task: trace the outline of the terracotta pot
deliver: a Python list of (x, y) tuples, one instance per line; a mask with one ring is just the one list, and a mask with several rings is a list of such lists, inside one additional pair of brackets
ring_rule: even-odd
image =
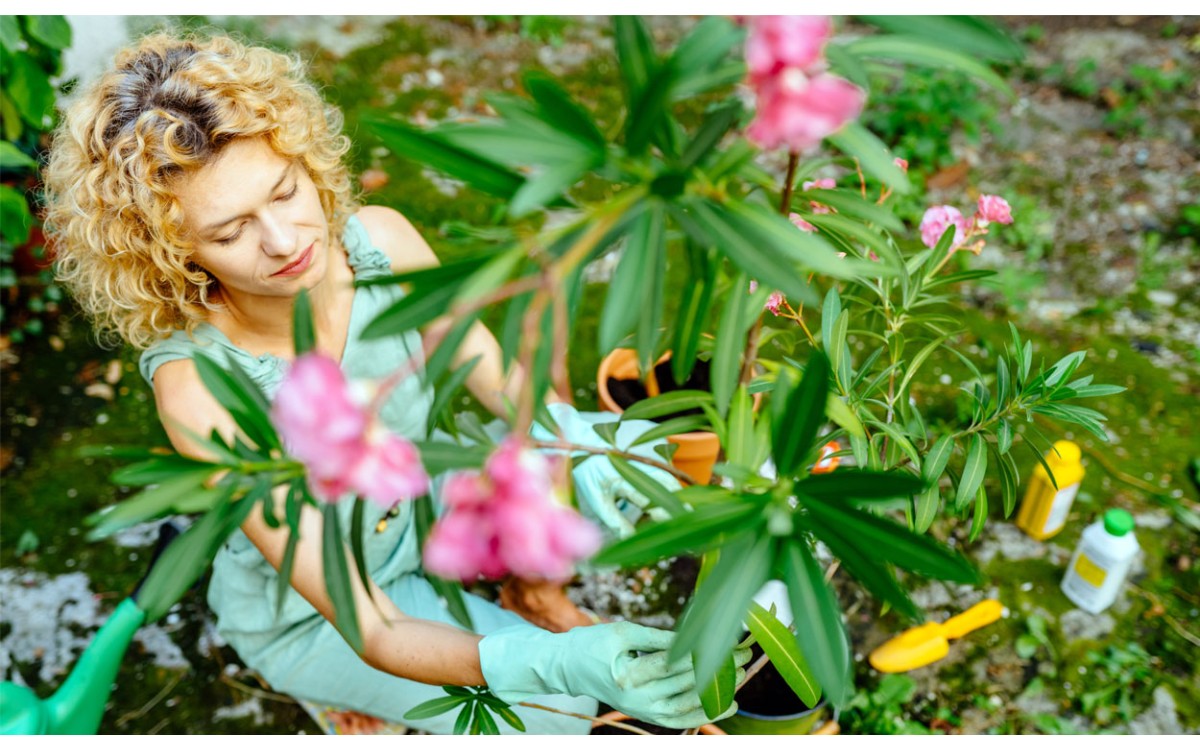
[[(678, 446), (672, 458), (672, 465), (693, 477), (698, 484), (707, 484), (712, 476), (712, 468), (720, 451), (720, 444), (716, 434), (708, 431), (695, 431), (668, 436), (667, 441)], [(623, 413), (623, 408), (618, 405), (609, 392), (607, 383), (610, 378), (621, 380), (640, 379), (636, 349), (620, 348), (613, 351), (600, 362), (597, 377), (598, 396), (602, 409), (617, 414)], [(655, 364), (660, 364), (670, 358), (669, 351)]]

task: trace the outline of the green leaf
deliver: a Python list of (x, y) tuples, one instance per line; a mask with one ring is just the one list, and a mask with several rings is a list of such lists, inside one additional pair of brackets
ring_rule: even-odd
[(918, 39), (899, 36), (869, 36), (860, 38), (846, 45), (846, 51), (859, 57), (883, 59), (909, 63), (940, 69), (957, 70), (982, 81), (1011, 97), (1014, 93), (1008, 83), (974, 55), (963, 54), (948, 48), (943, 38), (930, 44)]
[(940, 46), (952, 49), (977, 58), (1012, 61), (1018, 60), (1024, 55), (1021, 45), (1013, 40), (998, 26), (982, 18), (967, 16), (939, 16), (933, 15), (911, 16), (898, 15), (886, 16), (864, 15), (857, 18), (867, 23), (885, 30), (908, 37), (925, 39)]
[(672, 98), (677, 99), (706, 91), (711, 87), (710, 75), (726, 67), (724, 60), (734, 46), (743, 39), (745, 32), (725, 18), (718, 16), (708, 16), (699, 22), (678, 45), (668, 62), (673, 72), (671, 91)]
[(914, 533), (904, 526), (887, 519), (845, 504), (814, 498), (804, 498), (803, 503), (813, 518), (820, 521), (823, 527), (835, 529), (841, 538), (853, 541), (853, 546), (865, 554), (885, 560), (900, 567), (929, 577), (973, 584), (980, 580), (979, 574), (971, 564), (956, 551), (927, 537)]
[[(435, 402), (436, 404), (437, 389), (460, 351), (462, 344), (470, 333), (483, 312), (477, 311), (456, 321), (427, 358), (421, 371), (421, 377), (424, 383), (435, 390)], [(461, 371), (461, 365), (455, 373)]]
[(711, 309), (717, 264), (710, 261), (708, 250), (697, 247), (690, 242), (688, 247), (691, 263), (690, 282), (684, 290), (676, 318), (676, 324), (672, 346), (673, 355), (671, 361), (672, 373), (677, 383), (686, 383), (693, 369), (702, 334), (707, 330), (709, 313)]
[[(436, 576), (426, 574), (426, 578), (439, 598), (444, 602), (448, 612), (459, 625), (468, 630), (475, 630), (470, 614), (465, 602), (461, 583), (454, 581), (448, 581)], [(419, 547), (423, 548), (435, 520), (432, 502), (428, 496), (423, 496), (415, 501), (413, 518), (417, 534)]]
[(72, 43), (72, 30), (65, 17), (58, 15), (29, 15), (24, 17), (27, 31), (32, 39), (54, 50), (66, 50)]
[(479, 733), (483, 735), (499, 735), (499, 729), (486, 705), (482, 702), (477, 702), (475, 706), (475, 716), (479, 726)]
[(865, 429), (858, 417), (848, 404), (831, 391), (826, 401), (826, 413), (829, 419), (844, 429), (850, 436), (865, 436)]
[(311, 301), (307, 290), (301, 289), (295, 300), (293, 311), (293, 332), (294, 350), (297, 357), (313, 350), (316, 344), (316, 339)]
[(751, 397), (744, 385), (739, 385), (732, 400), (729, 413), (726, 436), (728, 442), (725, 448), (726, 460), (730, 463), (746, 466), (750, 466), (750, 459), (753, 451), (755, 419)]
[(984, 439), (981, 434), (977, 433), (972, 436), (967, 453), (960, 481), (957, 488), (955, 499), (956, 510), (961, 510), (969, 501), (973, 499), (978, 488), (982, 485), (987, 465), (987, 456)]
[(774, 539), (762, 526), (736, 534), (730, 533), (731, 540), (721, 548), (721, 553), (714, 568), (701, 584), (682, 614), (677, 636), (671, 645), (668, 658), (673, 661), (689, 653), (693, 654), (697, 684), (703, 684), (712, 679), (740, 638), (742, 624), (752, 597), (768, 579), (773, 560)]
[(537, 71), (530, 71), (525, 74), (524, 80), (525, 86), (537, 104), (543, 120), (561, 133), (591, 145), (602, 159), (606, 147), (606, 140), (588, 112), (570, 97), (568, 93), (551, 77)]
[(827, 351), (833, 375), (837, 384), (844, 387), (849, 380), (849, 374), (851, 370), (849, 348), (847, 342), (850, 310), (843, 310), (834, 323), (831, 338), (832, 348)]
[(518, 714), (512, 708), (505, 706), (493, 706), (494, 712), (498, 715), (508, 724), (519, 732), (526, 732), (526, 726)]
[[(838, 214), (875, 224), (884, 229), (899, 233), (905, 230), (903, 222), (891, 211), (861, 197), (857, 193), (842, 189), (821, 189), (819, 195), (813, 192), (812, 199), (837, 210)], [(820, 215), (827, 218), (831, 214)]]
[[(763, 204), (733, 201), (727, 204), (735, 230), (763, 247), (774, 247), (775, 252), (792, 264), (793, 273), (798, 273), (794, 264), (799, 263), (804, 270), (843, 279), (852, 279), (861, 273), (872, 276), (889, 275), (890, 271), (879, 264), (863, 260), (840, 257), (833, 247), (820, 236), (798, 230), (792, 223)], [(800, 299), (810, 304), (818, 303), (815, 294), (805, 283)], [(767, 280), (771, 286), (787, 292), (773, 277), (759, 276), (760, 280)]]
[(1008, 418), (1001, 418), (997, 426), (997, 432), (998, 450), (1001, 456), (1008, 453), (1011, 447), (1013, 440), (1013, 430)]
[[(284, 553), (276, 578), (275, 591), (276, 599), (275, 616), (277, 620), (281, 615), (287, 598), (287, 593), (291, 583), (296, 551), (301, 537), (298, 520), (300, 510), (299, 505), (303, 490), (303, 479), (299, 479), (300, 487), (294, 482), (290, 488), (285, 507), (286, 511), (289, 516), (289, 531)], [(268, 504), (265, 500), (264, 507)]]
[(717, 545), (722, 534), (733, 534), (760, 521), (763, 503), (755, 497), (754, 502), (739, 501), (707, 505), (665, 521), (644, 527), (632, 536), (617, 542), (601, 551), (592, 561), (594, 565), (628, 567), (656, 562), (660, 559), (685, 553), (699, 554)]
[(93, 526), (86, 536), (89, 541), (99, 540), (131, 525), (187, 508), (189, 512), (207, 511), (227, 499), (232, 493), (233, 488), (230, 482), (206, 489), (203, 484), (214, 474), (214, 467), (208, 466), (199, 469), (178, 473), (118, 504), (101, 509), (85, 518), (85, 524)]
[(5, 92), (19, 111), (22, 119), (37, 130), (43, 130), (46, 124), (45, 119), (53, 112), (54, 90), (46, 74), (32, 56), (20, 53), (10, 59), (4, 87)]
[(924, 533), (931, 525), (937, 514), (940, 498), (940, 489), (936, 483), (929, 487), (917, 497), (913, 518), (913, 528), (918, 533)]
[(793, 612), (796, 618), (794, 626), (801, 651), (830, 703), (839, 708), (844, 706), (852, 690), (851, 665), (848, 639), (841, 620), (841, 612), (835, 596), (826, 583), (822, 571), (803, 540), (791, 540), (782, 550), (781, 561)]
[(652, 70), (657, 67), (658, 63), (650, 34), (643, 21), (635, 16), (614, 15), (612, 20), (614, 43), (620, 71), (627, 93), (626, 104), (628, 109), (632, 109), (647, 84)]
[(362, 654), (364, 647), (345, 552), (337, 506), (326, 503), (323, 507), (322, 562), (327, 593), (334, 609), (334, 624), (338, 631), (357, 654)]
[[(816, 536), (826, 544), (835, 557), (839, 558), (845, 569), (852, 575), (876, 598), (890, 606), (907, 619), (919, 622), (923, 620), (923, 615), (904, 589), (900, 587), (891, 571), (880, 554), (857, 536), (858, 529), (845, 528), (831, 524), (825, 518), (812, 514), (808, 520)], [(910, 534), (906, 527), (893, 524)], [(927, 537), (919, 537), (927, 541)]]
[(692, 415), (670, 419), (642, 433), (628, 447), (632, 447), (672, 435), (706, 429), (710, 425), (707, 417), (700, 415)]
[(841, 347), (835, 346), (834, 335), (834, 327), (842, 312), (840, 298), (836, 286), (832, 286), (826, 294), (822, 305), (821, 326), (822, 344), (827, 356), (832, 356), (832, 352)]
[(458, 715), (452, 733), (456, 735), (462, 735), (467, 733), (470, 725), (473, 712), (473, 702), (466, 702), (463, 706)]
[(370, 595), (371, 588), (364, 546), (365, 502), (362, 498), (356, 497), (353, 502), (350, 535), (351, 554), (359, 580)]
[(22, 245), (28, 241), (33, 220), (28, 205), (24, 196), (20, 191), (8, 185), (0, 185), (0, 231), (6, 241), (15, 246)]
[(431, 322), (448, 311), (457, 293), (458, 286), (453, 283), (440, 287), (431, 287), (418, 291), (419, 287), (386, 308), (367, 324), (359, 336), (363, 340), (370, 340), (403, 334)]
[(746, 622), (751, 634), (769, 658), (772, 664), (795, 694), (808, 706), (815, 706), (820, 698), (820, 688), (800, 649), (796, 638), (788, 628), (773, 614), (751, 600)]
[(496, 162), (447, 142), (444, 138), (433, 132), (419, 130), (395, 121), (378, 118), (365, 118), (364, 122), (395, 155), (422, 163), (463, 181), (484, 192), (504, 198), (511, 198), (524, 183), (524, 178), (511, 169)]
[(1015, 461), (1010, 452), (1001, 455), (998, 462), (1001, 470), (1000, 474), (1002, 495), (1005, 518), (1011, 517), (1016, 505), (1016, 495), (1020, 480)]
[(987, 495), (984, 487), (980, 486), (976, 492), (973, 518), (968, 540), (970, 542), (974, 542), (982, 530), (987, 517)]
[(403, 719), (408, 720), (421, 720), (434, 717), (450, 711), (471, 700), (470, 698), (461, 696), (445, 696), (429, 700), (415, 706), (405, 713)]
[[(514, 270), (525, 257), (525, 249), (518, 245), (503, 250), (490, 256), (482, 256), (486, 260), (460, 284), (453, 304), (474, 302), (490, 294), (509, 280)], [(469, 264), (463, 268), (470, 268)]]
[(865, 172), (875, 177), (899, 194), (908, 194), (911, 190), (911, 184), (906, 174), (894, 162), (894, 156), (880, 139), (860, 124), (850, 123), (827, 139), (846, 154), (857, 159)]
[(773, 421), (772, 445), (774, 462), (781, 477), (795, 474), (801, 467), (802, 462), (810, 452), (819, 429), (825, 422), (825, 408), (829, 391), (828, 385), (830, 364), (826, 356), (819, 351), (814, 351), (810, 357), (800, 384), (788, 394), (786, 404)]
[(0, 18), (0, 43), (7, 52), (11, 54), (16, 54), (21, 41), (21, 30), (16, 16), (10, 15), (2, 15)]
[(220, 547), (246, 516), (252, 506), (250, 502), (242, 501), (232, 505), (224, 503), (218, 504), (190, 526), (186, 531), (170, 543), (133, 597), (146, 616), (144, 623), (149, 624), (163, 617), (175, 603), (179, 601), (207, 569)]
[[(656, 359), (658, 338), (660, 334), (659, 326), (665, 300), (664, 287), (666, 275), (666, 253), (663, 245), (665, 218), (661, 205), (655, 202), (646, 213), (651, 218), (643, 239), (650, 252), (649, 261), (645, 266), (640, 293), (635, 299), (641, 300), (641, 313), (637, 319), (636, 336), (636, 347), (641, 370), (646, 373), (652, 370)], [(637, 305), (627, 300), (626, 304), (636, 309)]]
[[(699, 684), (699, 696), (706, 715), (710, 719), (715, 719), (727, 711), (732, 704), (736, 687), (736, 666), (731, 653), (720, 666), (712, 678), (707, 683)], [(696, 653), (692, 654), (693, 668), (698, 670)]]
[(110, 478), (115, 485), (142, 486), (167, 481), (183, 473), (206, 472), (206, 476), (216, 471), (220, 465), (176, 454), (151, 456), (148, 460), (122, 467), (113, 472)]
[(1072, 389), (1075, 391), (1075, 398), (1084, 398), (1099, 397), (1119, 394), (1127, 390), (1125, 387), (1113, 385), (1097, 384)]
[(7, 141), (0, 141), (0, 169), (7, 171), (20, 170), (36, 169), (38, 165), (36, 161), (24, 153), (13, 144)]
[(878, 472), (860, 469), (846, 468), (831, 473), (810, 475), (793, 486), (796, 492), (828, 500), (883, 500), (910, 496), (925, 489), (927, 484), (924, 480), (904, 471)]
[(551, 165), (545, 167), (531, 177), (526, 182), (513, 196), (508, 205), (508, 216), (513, 219), (520, 218), (532, 212), (539, 210), (558, 199), (583, 178), (585, 174), (594, 166), (596, 160), (583, 158), (569, 159), (564, 158)]
[(711, 153), (714, 148), (737, 121), (741, 114), (742, 110), (741, 104), (736, 101), (725, 105), (709, 113), (680, 158), (680, 168), (689, 169), (699, 163)]
[(894, 259), (896, 267), (901, 265), (898, 254), (886, 238), (876, 231), (853, 219), (835, 213), (821, 214), (815, 213), (805, 215), (806, 220), (820, 230), (845, 235), (857, 241), (883, 258)]
[(675, 495), (658, 482), (636, 468), (627, 460), (615, 455), (609, 455), (608, 459), (615, 470), (638, 492), (644, 496), (655, 506), (661, 508), (674, 517), (686, 515), (686, 510), (682, 504)]
[(270, 405), (260, 387), (245, 372), (234, 358), (228, 359), (223, 367), (205, 354), (198, 352), (193, 355), (193, 362), (202, 381), (213, 397), (228, 411), (244, 434), (257, 445), (260, 450), (282, 450), (282, 444), (269, 418)]
[(921, 366), (932, 353), (947, 340), (948, 336), (939, 336), (927, 344), (912, 357), (907, 364), (907, 369), (902, 379), (896, 392), (902, 396), (908, 392), (907, 389), (914, 376)]
[(878, 421), (870, 418), (867, 422), (889, 438), (895, 446), (904, 452), (906, 456), (912, 460), (914, 464), (920, 465), (920, 457), (915, 447), (909, 439), (895, 423), (887, 423)]
[(697, 390), (675, 390), (638, 402), (623, 412), (622, 419), (652, 419), (662, 416), (701, 407), (706, 404), (712, 404), (713, 400), (712, 394)]

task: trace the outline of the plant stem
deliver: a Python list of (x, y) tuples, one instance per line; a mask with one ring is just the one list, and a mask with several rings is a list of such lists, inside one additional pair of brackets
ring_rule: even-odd
[(572, 452), (579, 451), (597, 455), (614, 455), (632, 461), (645, 464), (666, 471), (681, 481), (688, 484), (697, 484), (696, 480), (689, 474), (678, 469), (670, 464), (636, 454), (611, 448), (599, 448), (562, 441), (531, 441), (530, 445), (535, 448), (567, 451)]
[(529, 708), (546, 711), (551, 713), (568, 716), (606, 725), (625, 730), (632, 733), (651, 736), (651, 733), (635, 726), (618, 721), (607, 719), (603, 717), (591, 716), (557, 709), (544, 705), (527, 702), (520, 702), (518, 705)]
[(780, 213), (785, 217), (789, 214), (791, 199), (793, 194), (795, 174), (797, 169), (800, 157), (799, 152), (790, 152), (786, 175), (781, 198)]

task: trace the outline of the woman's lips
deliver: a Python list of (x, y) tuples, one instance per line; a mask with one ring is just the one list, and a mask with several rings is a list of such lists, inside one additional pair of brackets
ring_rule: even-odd
[(309, 245), (300, 257), (277, 272), (272, 276), (281, 277), (287, 277), (299, 275), (305, 271), (309, 267), (312, 257), (313, 245)]

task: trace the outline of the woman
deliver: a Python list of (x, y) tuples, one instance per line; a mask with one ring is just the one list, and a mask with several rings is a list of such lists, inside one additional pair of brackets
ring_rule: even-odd
[[(174, 446), (183, 453), (204, 454), (188, 434), (236, 433), (236, 425), (202, 385), (190, 357), (197, 351), (241, 365), (271, 395), (293, 357), (291, 325), (293, 300), (305, 288), (313, 301), (317, 347), (337, 359), (350, 377), (380, 377), (423, 358), (420, 333), (363, 343), (357, 332), (402, 291), (386, 286), (355, 288), (351, 282), (434, 264), (437, 258), (409, 223), (393, 209), (355, 206), (342, 158), (348, 148), (338, 112), (324, 104), (295, 59), (221, 37), (202, 41), (155, 34), (118, 53), (114, 67), (74, 101), (56, 135), (47, 172), (49, 223), (56, 233), (59, 276), (101, 328), (144, 350), (140, 369), (153, 386), (161, 419)], [(322, 578), (320, 513), (305, 509), (290, 594), (277, 613), (274, 579), (286, 545), (286, 530), (271, 529), (253, 512), (216, 558), (209, 596), (220, 630), (247, 663), (283, 692), (400, 721), (409, 707), (443, 694), (439, 685), (488, 685), (505, 701), (528, 700), (587, 715), (595, 711), (597, 698), (627, 713), (673, 727), (704, 723), (689, 661), (666, 661), (671, 634), (627, 623), (574, 628), (563, 634), (544, 631), (481, 599), (467, 597), (477, 635), (456, 627), (421, 573), (410, 504), (401, 503), (398, 516), (371, 519), (367, 554), (375, 603), (361, 586), (354, 594), (366, 650), (359, 659), (330, 624), (334, 612)], [(500, 414), (505, 395), (519, 392), (519, 376), (506, 378), (495, 339), (478, 323), (456, 356), (459, 362), (483, 355), (467, 386), (485, 405)], [(432, 395), (411, 375), (391, 395), (381, 414), (391, 430), (410, 438), (421, 438)], [(530, 732), (585, 732), (587, 722), (541, 711), (519, 710)], [(447, 733), (456, 717), (446, 714), (412, 726)]]

